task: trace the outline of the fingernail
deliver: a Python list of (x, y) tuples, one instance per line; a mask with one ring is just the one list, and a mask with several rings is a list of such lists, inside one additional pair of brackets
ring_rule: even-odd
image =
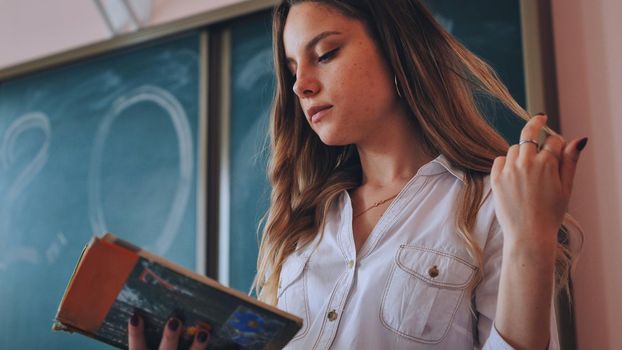
[(168, 326), (169, 330), (174, 331), (176, 331), (178, 329), (179, 325), (179, 321), (176, 319), (172, 319), (168, 322)]
[(534, 115), (537, 116), (542, 116), (547, 115), (545, 113), (541, 112), (538, 113)]
[(578, 151), (582, 151), (586, 146), (588, 141), (588, 137), (584, 137), (586, 138), (581, 139), (579, 143), (578, 143), (576, 147)]
[(137, 313), (134, 313), (131, 318), (130, 321), (131, 325), (135, 327), (137, 327), (139, 325), (140, 321), (139, 317)]
[(208, 336), (208, 334), (206, 332), (202, 331), (200, 331), (197, 336), (197, 340), (201, 343), (203, 343), (207, 340)]

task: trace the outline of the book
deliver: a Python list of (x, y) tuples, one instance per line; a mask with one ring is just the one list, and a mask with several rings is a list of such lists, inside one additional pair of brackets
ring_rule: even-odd
[(189, 349), (195, 333), (202, 329), (210, 331), (208, 349), (281, 349), (291, 340), (302, 326), (302, 319), (236, 290), (224, 286), (212, 279), (194, 272), (141, 249), (108, 233), (101, 237), (94, 237), (84, 248), (60, 303), (52, 328), (54, 330), (80, 333), (122, 349), (128, 349), (127, 327), (129, 318), (136, 312), (143, 318), (146, 341), (149, 348), (157, 349), (166, 322), (173, 316), (183, 321), (184, 329), (180, 341), (179, 349)]

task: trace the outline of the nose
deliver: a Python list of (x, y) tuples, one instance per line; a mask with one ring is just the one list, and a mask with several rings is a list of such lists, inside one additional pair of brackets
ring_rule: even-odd
[(293, 90), (296, 95), (300, 98), (311, 97), (316, 95), (320, 90), (320, 84), (318, 80), (313, 77), (309, 75), (302, 75), (298, 74), (296, 82), (294, 83)]

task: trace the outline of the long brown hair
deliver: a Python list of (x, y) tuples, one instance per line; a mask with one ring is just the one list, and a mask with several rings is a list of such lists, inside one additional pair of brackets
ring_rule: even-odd
[[(462, 170), (465, 175), (465, 185), (459, 198), (456, 220), (457, 233), (464, 242), (470, 254), (480, 268), (478, 275), (481, 279), (483, 263), (482, 251), (472, 234), (478, 212), (484, 200), (484, 179), (490, 172), (494, 159), (507, 153), (509, 145), (483, 118), (475, 102), (474, 94), (484, 94), (497, 100), (526, 121), (531, 117), (512, 97), (491, 67), (463, 46), (436, 22), (432, 15), (419, 0), (386, 1), (368, 0), (306, 0), (327, 5), (346, 16), (360, 20), (365, 26), (396, 76), (399, 89), (428, 150), (435, 154), (443, 154), (452, 165)], [(285, 0), (275, 8), (273, 18), (273, 45), (277, 83), (271, 118), (271, 160), (269, 166), (269, 175), (272, 186), (271, 203), (266, 219), (261, 242), (254, 286), (260, 299), (272, 304), (276, 303), (278, 282), (283, 262), (296, 248), (309, 244), (321, 231), (328, 209), (342, 191), (356, 188), (361, 182), (361, 166), (355, 146), (328, 146), (323, 144), (307, 123), (297, 97), (292, 92), (294, 77), (287, 68), (283, 39), (284, 26), (291, 7), (305, 0)], [(557, 255), (556, 278), (558, 289), (566, 285), (572, 254), (560, 243)], [(566, 215), (565, 224), (573, 219)]]

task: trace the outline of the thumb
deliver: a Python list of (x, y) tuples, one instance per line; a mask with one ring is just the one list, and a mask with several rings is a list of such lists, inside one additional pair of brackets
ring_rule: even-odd
[(587, 137), (580, 139), (576, 139), (566, 144), (562, 153), (562, 161), (560, 167), (560, 172), (563, 191), (567, 196), (571, 195), (576, 168), (581, 152), (586, 146), (588, 141)]

